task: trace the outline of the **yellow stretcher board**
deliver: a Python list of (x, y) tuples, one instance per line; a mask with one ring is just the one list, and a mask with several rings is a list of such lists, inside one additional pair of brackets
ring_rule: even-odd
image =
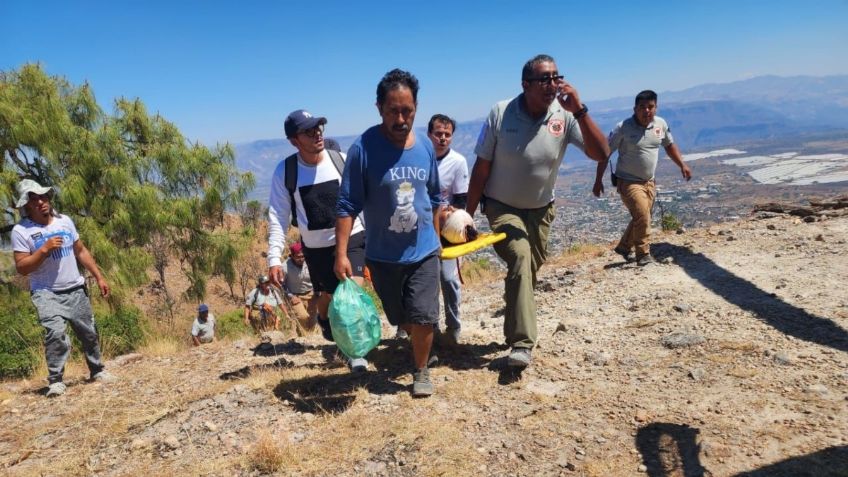
[(484, 233), (479, 235), (477, 239), (466, 243), (443, 248), (441, 254), (441, 259), (452, 259), (460, 257), (478, 250), (482, 248), (500, 241), (506, 238), (506, 233)]

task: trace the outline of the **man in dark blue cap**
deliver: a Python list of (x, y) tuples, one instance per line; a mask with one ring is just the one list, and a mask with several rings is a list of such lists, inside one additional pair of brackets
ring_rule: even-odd
[[(344, 166), (345, 156), (338, 152), (326, 149), (324, 142), (324, 128), (327, 118), (315, 116), (302, 109), (290, 113), (284, 123), (285, 135), (298, 151), (279, 163), (273, 174), (269, 204), (269, 246), (268, 255), (270, 280), (276, 287), (281, 287), (284, 277), (282, 258), (286, 245), (286, 235), (290, 225), (298, 228), (303, 246), (303, 252), (311, 277), (314, 294), (317, 298), (318, 323), (326, 340), (333, 340), (328, 317), (329, 304), (339, 282), (334, 271), (336, 236), (335, 231), (336, 214), (335, 210)], [(365, 266), (365, 230), (361, 220), (356, 217), (347, 249), (355, 279), (361, 284)], [(361, 357), (349, 362), (353, 371), (367, 371), (367, 361)]]
[(215, 340), (215, 327), (216, 321), (214, 316), (209, 311), (208, 304), (202, 304), (198, 306), (198, 313), (196, 318), (193, 323), (191, 332), (192, 342), (194, 346), (198, 346), (201, 344), (210, 343)]

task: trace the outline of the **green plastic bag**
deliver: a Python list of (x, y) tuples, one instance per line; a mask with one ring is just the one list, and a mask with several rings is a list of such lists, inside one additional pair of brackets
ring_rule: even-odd
[(333, 337), (339, 349), (350, 358), (362, 358), (379, 343), (381, 338), (381, 321), (371, 297), (352, 279), (345, 279), (339, 284), (334, 293), (329, 310), (329, 318)]

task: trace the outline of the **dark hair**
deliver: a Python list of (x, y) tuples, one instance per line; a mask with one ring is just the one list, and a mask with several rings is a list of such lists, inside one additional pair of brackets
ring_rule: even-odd
[(434, 125), (436, 122), (445, 123), (449, 123), (452, 127), (452, 132), (456, 132), (456, 121), (448, 116), (443, 114), (434, 114), (431, 118), (428, 124), (428, 134), (433, 132)]
[(651, 90), (644, 90), (637, 94), (635, 98), (634, 106), (637, 106), (640, 102), (645, 101), (652, 101), (657, 102), (658, 98), (657, 94)]
[(522, 81), (528, 80), (532, 76), (533, 72), (533, 68), (537, 65), (541, 63), (550, 62), (556, 62), (551, 56), (544, 54), (540, 54), (535, 56), (526, 62), (522, 70)]
[(396, 68), (385, 74), (378, 85), (377, 90), (377, 103), (382, 105), (384, 102), (389, 91), (396, 89), (402, 86), (409, 88), (412, 93), (413, 100), (417, 105), (417, 95), (419, 88), (419, 84), (417, 78), (409, 72), (402, 70)]

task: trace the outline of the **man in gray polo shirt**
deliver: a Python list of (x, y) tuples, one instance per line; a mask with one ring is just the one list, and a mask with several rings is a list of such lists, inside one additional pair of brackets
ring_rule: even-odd
[[(665, 121), (657, 115), (657, 94), (650, 90), (644, 90), (636, 96), (633, 116), (619, 123), (610, 134), (608, 140), (611, 153), (618, 150), (618, 160), (614, 175), (617, 189), (632, 218), (614, 251), (629, 261), (637, 261), (638, 265), (642, 266), (655, 262), (649, 251), (651, 212), (655, 196), (655, 173), (658, 161), (659, 147), (662, 146), (673, 162), (678, 165), (685, 180), (690, 180), (692, 175), (673, 139), (670, 129)], [(598, 163), (593, 193), (597, 197), (604, 192), (602, 181), (608, 159)]]
[(483, 210), (493, 231), (506, 233), (508, 238), (494, 245), (495, 251), (506, 263), (508, 268), (505, 280), (505, 299), (506, 303), (504, 329), (507, 344), (512, 348), (507, 359), (508, 366), (520, 369), (530, 365), (532, 349), (537, 342), (536, 309), (533, 293), (537, 272), (546, 259), (548, 233), (555, 214), (553, 189), (567, 145), (572, 144), (584, 151), (587, 156), (596, 161), (607, 160), (608, 150), (603, 134), (588, 114), (588, 108), (581, 103), (576, 89), (562, 78), (552, 57), (538, 54), (526, 63), (522, 71), (522, 94), (513, 99), (499, 102), (492, 109), (481, 131), (475, 150), (477, 157), (471, 176), (466, 210), (473, 215), (482, 199)]

